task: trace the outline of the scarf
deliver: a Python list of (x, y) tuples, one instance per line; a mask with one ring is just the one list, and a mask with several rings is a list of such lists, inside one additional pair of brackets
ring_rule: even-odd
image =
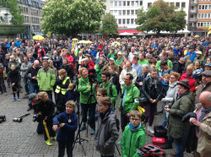
[(134, 132), (138, 130), (142, 127), (141, 122), (138, 126), (134, 126), (132, 123), (129, 123), (129, 129)]
[(201, 111), (201, 115), (199, 119), (200, 122), (202, 122), (202, 121), (206, 115), (210, 112), (211, 112), (211, 107), (207, 108), (205, 108), (203, 107)]

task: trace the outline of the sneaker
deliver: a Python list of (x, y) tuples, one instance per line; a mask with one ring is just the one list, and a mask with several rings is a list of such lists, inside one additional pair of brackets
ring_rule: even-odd
[(90, 135), (94, 135), (95, 134), (95, 130), (93, 129), (92, 130), (91, 128)]
[(19, 98), (17, 98), (17, 101), (21, 101), (21, 99)]
[(46, 140), (45, 142), (48, 146), (52, 146), (53, 145), (50, 140)]
[(16, 97), (13, 97), (13, 102), (17, 101)]
[(153, 130), (152, 126), (148, 126), (147, 131), (148, 131), (152, 134), (154, 134), (154, 128)]

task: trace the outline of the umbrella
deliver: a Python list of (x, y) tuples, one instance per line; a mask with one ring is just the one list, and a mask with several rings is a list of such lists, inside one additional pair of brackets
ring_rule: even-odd
[(89, 40), (81, 40), (77, 43), (82, 44), (90, 44), (93, 43)]
[(72, 41), (78, 41), (78, 39), (77, 38), (73, 38)]
[(208, 33), (208, 35), (211, 34), (211, 29)]
[(201, 37), (198, 35), (193, 36), (196, 38), (197, 38)]
[(132, 39), (136, 39), (138, 37), (134, 36), (133, 35)]
[(43, 36), (39, 35), (35, 35), (34, 37), (33, 35), (33, 40), (41, 41), (45, 39)]
[(114, 41), (116, 42), (114, 42), (110, 45), (115, 46), (120, 46), (121, 45), (120, 42)]

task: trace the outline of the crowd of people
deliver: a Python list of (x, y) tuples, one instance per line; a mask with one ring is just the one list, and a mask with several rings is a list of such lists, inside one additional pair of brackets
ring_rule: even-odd
[[(167, 131), (168, 138), (167, 142), (163, 147), (164, 149), (171, 148), (173, 143), (175, 144), (176, 157), (183, 157), (188, 141), (193, 140), (196, 144), (195, 148), (190, 148), (196, 156), (204, 157), (208, 157), (211, 149), (211, 125), (210, 121), (211, 107), (211, 41), (209, 37), (149, 37), (147, 38), (114, 38), (93, 40), (92, 42), (81, 44), (69, 39), (47, 39), (40, 41), (22, 40), (18, 38), (10, 41), (6, 39), (0, 42), (0, 90), (1, 94), (7, 93), (8, 89), (12, 88), (12, 99), (14, 102), (19, 101), (24, 97), (29, 99), (29, 110), (33, 109), (35, 114), (34, 120), (38, 122), (37, 133), (43, 133), (46, 145), (52, 145), (51, 140), (57, 137), (59, 152), (59, 157), (64, 156), (65, 148), (69, 157), (73, 156), (72, 153), (75, 135), (76, 130), (82, 131), (90, 128), (90, 134), (96, 136), (96, 150), (100, 152), (101, 157), (113, 157), (115, 150), (115, 144), (120, 137), (121, 153), (123, 157), (131, 157), (140, 156), (136, 150), (146, 144), (146, 134), (153, 135), (154, 131), (153, 127), (155, 114), (158, 114), (157, 104), (161, 103), (163, 107), (163, 117), (160, 123)], [(189, 138), (189, 134), (193, 127), (196, 134), (195, 140)], [(81, 113), (81, 121), (78, 121), (79, 118), (76, 112)], [(118, 119), (118, 112), (120, 112), (120, 123)]]

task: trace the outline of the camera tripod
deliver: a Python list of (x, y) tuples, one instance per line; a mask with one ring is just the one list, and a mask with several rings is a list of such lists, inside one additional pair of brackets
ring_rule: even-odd
[(80, 106), (78, 102), (75, 104), (77, 104), (77, 108), (78, 122), (80, 122), (77, 133), (74, 140), (72, 148), (73, 151), (74, 148), (76, 143), (78, 143), (81, 147), (84, 154), (86, 157), (86, 152), (84, 147), (82, 143), (84, 142), (88, 142), (88, 140), (81, 137), (81, 133), (80, 135), (81, 130), (81, 126), (83, 122), (82, 121), (81, 119), (80, 121)]

